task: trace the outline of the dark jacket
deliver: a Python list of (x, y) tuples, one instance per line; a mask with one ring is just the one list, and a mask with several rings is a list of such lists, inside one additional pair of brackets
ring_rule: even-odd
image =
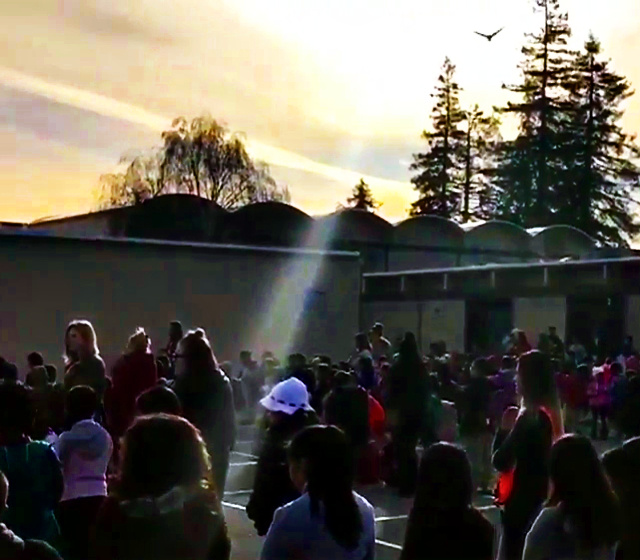
[(299, 411), (300, 416), (287, 425), (281, 426), (272, 426), (267, 430), (262, 448), (259, 455), (253, 490), (246, 508), (247, 515), (253, 521), (258, 535), (265, 536), (270, 526), (276, 509), (300, 497), (300, 493), (296, 489), (290, 479), (287, 456), (287, 447), (294, 435), (301, 429), (309, 425), (317, 424), (317, 417), (313, 414), (306, 413)]
[(100, 400), (102, 401), (108, 384), (106, 374), (106, 370), (104, 362), (100, 356), (94, 355), (75, 363), (70, 366), (64, 378), (64, 386), (66, 391), (70, 391), (73, 387), (82, 385), (89, 386), (97, 393)]
[(112, 371), (112, 386), (108, 392), (105, 405), (107, 410), (107, 415), (109, 427), (114, 436), (122, 436), (133, 421), (135, 414), (135, 405), (137, 397), (146, 390), (156, 385), (157, 381), (157, 371), (155, 359), (152, 354), (144, 352), (135, 352), (130, 354), (123, 355), (115, 364)]
[(191, 494), (185, 489), (177, 487), (162, 496), (121, 502), (113, 497), (107, 498), (99, 513), (92, 541), (90, 559), (99, 560), (228, 560), (230, 553), (230, 543), (224, 518), (219, 512), (215, 497), (204, 493)]
[(487, 432), (489, 428), (488, 422), (490, 415), (491, 391), (492, 387), (490, 381), (484, 377), (472, 377), (463, 391), (461, 395), (461, 411), (460, 434), (463, 436), (476, 436)]
[(418, 515), (412, 511), (408, 522), (403, 549), (399, 560), (491, 560), (495, 557), (493, 553), (494, 541), (494, 527), (475, 507), (462, 512)]
[(531, 524), (548, 495), (549, 483), (549, 469), (548, 465), (552, 443), (552, 426), (549, 417), (541, 410), (536, 411), (527, 411), (519, 417), (510, 433), (500, 429), (494, 438), (493, 451), (493, 466), (500, 472), (508, 472), (514, 469), (513, 487), (504, 508), (503, 522), (511, 526), (524, 527)]
[(393, 365), (388, 374), (386, 382), (387, 392), (387, 402), (385, 402), (385, 409), (401, 412), (410, 416), (422, 416), (427, 398), (427, 375), (425, 365), (419, 360), (405, 360), (401, 357)]
[(324, 400), (324, 419), (327, 424), (336, 426), (343, 430), (354, 446), (365, 446), (369, 441), (370, 432), (369, 419), (369, 404), (367, 392), (360, 387), (335, 387)]
[(229, 462), (229, 454), (235, 443), (236, 433), (235, 411), (231, 386), (228, 377), (218, 369), (210, 373), (187, 372), (176, 379), (174, 389), (182, 404), (183, 416), (199, 429), (211, 455), (217, 492), (222, 496)]

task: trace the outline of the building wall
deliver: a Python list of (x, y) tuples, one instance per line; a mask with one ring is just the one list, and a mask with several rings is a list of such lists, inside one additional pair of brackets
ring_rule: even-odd
[(465, 347), (465, 302), (462, 300), (445, 300), (443, 301), (428, 301), (423, 303), (422, 308), (423, 312), (422, 329), (423, 340), (426, 342), (425, 349), (429, 349), (429, 344), (438, 341), (444, 341), (448, 350), (453, 351), (463, 352)]
[(524, 331), (531, 345), (535, 347), (537, 344), (539, 334), (548, 332), (548, 326), (555, 326), (560, 337), (564, 339), (565, 335), (566, 317), (566, 298), (562, 297), (540, 297), (536, 298), (515, 298), (513, 307), (514, 313), (513, 317), (515, 327)]
[(465, 305), (464, 301), (448, 300), (446, 301), (409, 302), (369, 302), (363, 303), (363, 323), (360, 329), (366, 332), (376, 322), (382, 322), (385, 326), (385, 334), (393, 344), (405, 334), (409, 330), (415, 334), (423, 351), (428, 351), (430, 343), (438, 341), (446, 342), (448, 350), (464, 351)]
[(626, 297), (626, 334), (633, 336), (634, 341), (634, 345), (636, 348), (640, 347), (640, 295), (631, 295)]
[[(143, 326), (150, 335), (155, 350), (165, 345), (169, 320), (179, 319), (186, 328), (204, 327), (211, 339), (214, 351), (220, 360), (235, 359), (241, 349), (251, 349), (257, 354), (266, 348), (280, 354), (291, 350), (291, 338), (295, 341), (296, 349), (306, 353), (320, 352), (347, 357), (353, 346), (352, 337), (358, 326), (360, 269), (357, 257), (313, 257), (271, 252), (220, 251), (175, 245), (84, 241), (71, 239), (11, 236), (0, 238), (0, 294), (0, 354), (17, 363), (22, 372), (27, 353), (35, 350), (43, 352), (47, 361), (61, 366), (65, 327), (74, 318), (86, 318), (95, 324), (101, 351), (107, 362), (114, 362), (135, 327)], [(291, 328), (294, 324), (299, 333), (296, 337)]]

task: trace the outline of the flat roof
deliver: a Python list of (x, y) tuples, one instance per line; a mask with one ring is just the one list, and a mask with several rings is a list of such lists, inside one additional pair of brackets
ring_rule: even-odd
[(127, 238), (99, 236), (53, 235), (39, 231), (22, 230), (18, 231), (6, 231), (0, 229), (0, 241), (10, 239), (35, 241), (54, 241), (72, 243), (86, 243), (99, 244), (186, 248), (206, 250), (213, 252), (251, 252), (255, 253), (331, 257), (354, 259), (359, 259), (360, 255), (358, 252), (314, 249), (262, 246), (231, 244), (223, 244), (138, 238)]
[(433, 274), (474, 272), (537, 268), (562, 267), (593, 266), (622, 263), (640, 263), (640, 257), (622, 257), (620, 258), (558, 261), (520, 263), (491, 263), (483, 265), (478, 265), (458, 267), (411, 270), (388, 272), (364, 273), (364, 278), (391, 277)]

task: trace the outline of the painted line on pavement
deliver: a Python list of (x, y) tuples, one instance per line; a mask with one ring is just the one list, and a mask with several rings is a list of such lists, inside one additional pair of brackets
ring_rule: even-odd
[(232, 451), (233, 454), (236, 454), (240, 456), (245, 457), (252, 459), (257, 459), (259, 458), (255, 455), (238, 451)]
[(396, 516), (387, 516), (379, 517), (374, 520), (377, 522), (383, 522), (388, 521), (401, 520), (408, 519), (408, 515), (400, 515)]
[(228, 496), (244, 495), (251, 494), (253, 490), (238, 490), (234, 491), (228, 491), (224, 493), (225, 497)]
[(257, 461), (248, 461), (246, 462), (230, 463), (229, 466), (232, 467), (240, 467), (257, 465)]
[(401, 551), (403, 547), (400, 545), (377, 539), (375, 541), (376, 544), (390, 548), (395, 550), (399, 550)]
[(245, 506), (243, 506), (236, 504), (224, 501), (220, 503), (225, 507), (241, 511), (246, 511), (246, 510)]

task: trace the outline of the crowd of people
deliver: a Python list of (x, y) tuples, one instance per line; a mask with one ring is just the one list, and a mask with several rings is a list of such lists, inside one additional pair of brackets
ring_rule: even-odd
[[(255, 480), (246, 511), (264, 542), (262, 559), (372, 559), (376, 552), (374, 507), (354, 489), (381, 482), (412, 501), (401, 559), (625, 559), (640, 557), (640, 538), (634, 524), (640, 517), (640, 493), (635, 467), (640, 465), (640, 361), (629, 336), (616, 352), (592, 356), (578, 343), (565, 345), (552, 326), (533, 349), (522, 331), (514, 330), (497, 356), (466, 355), (448, 352), (444, 343), (433, 343), (425, 356), (411, 332), (392, 345), (380, 323), (355, 337), (353, 354), (341, 362), (326, 356), (290, 355), (284, 365), (269, 351), (257, 363), (248, 350), (241, 353), (237, 363), (218, 363), (203, 329), (184, 332), (180, 322), (171, 322), (168, 344), (155, 355), (144, 329), (133, 332), (122, 355), (107, 372), (92, 324), (74, 320), (65, 332), (65, 371), (62, 379), (37, 351), (29, 354), (23, 383), (14, 364), (0, 361), (0, 558), (126, 559), (229, 559), (231, 546), (221, 505), (239, 418), (257, 424)], [(481, 493), (493, 497), (502, 514), (499, 532), (473, 504)], [(599, 458), (592, 440), (609, 438), (610, 431), (627, 443)]]

